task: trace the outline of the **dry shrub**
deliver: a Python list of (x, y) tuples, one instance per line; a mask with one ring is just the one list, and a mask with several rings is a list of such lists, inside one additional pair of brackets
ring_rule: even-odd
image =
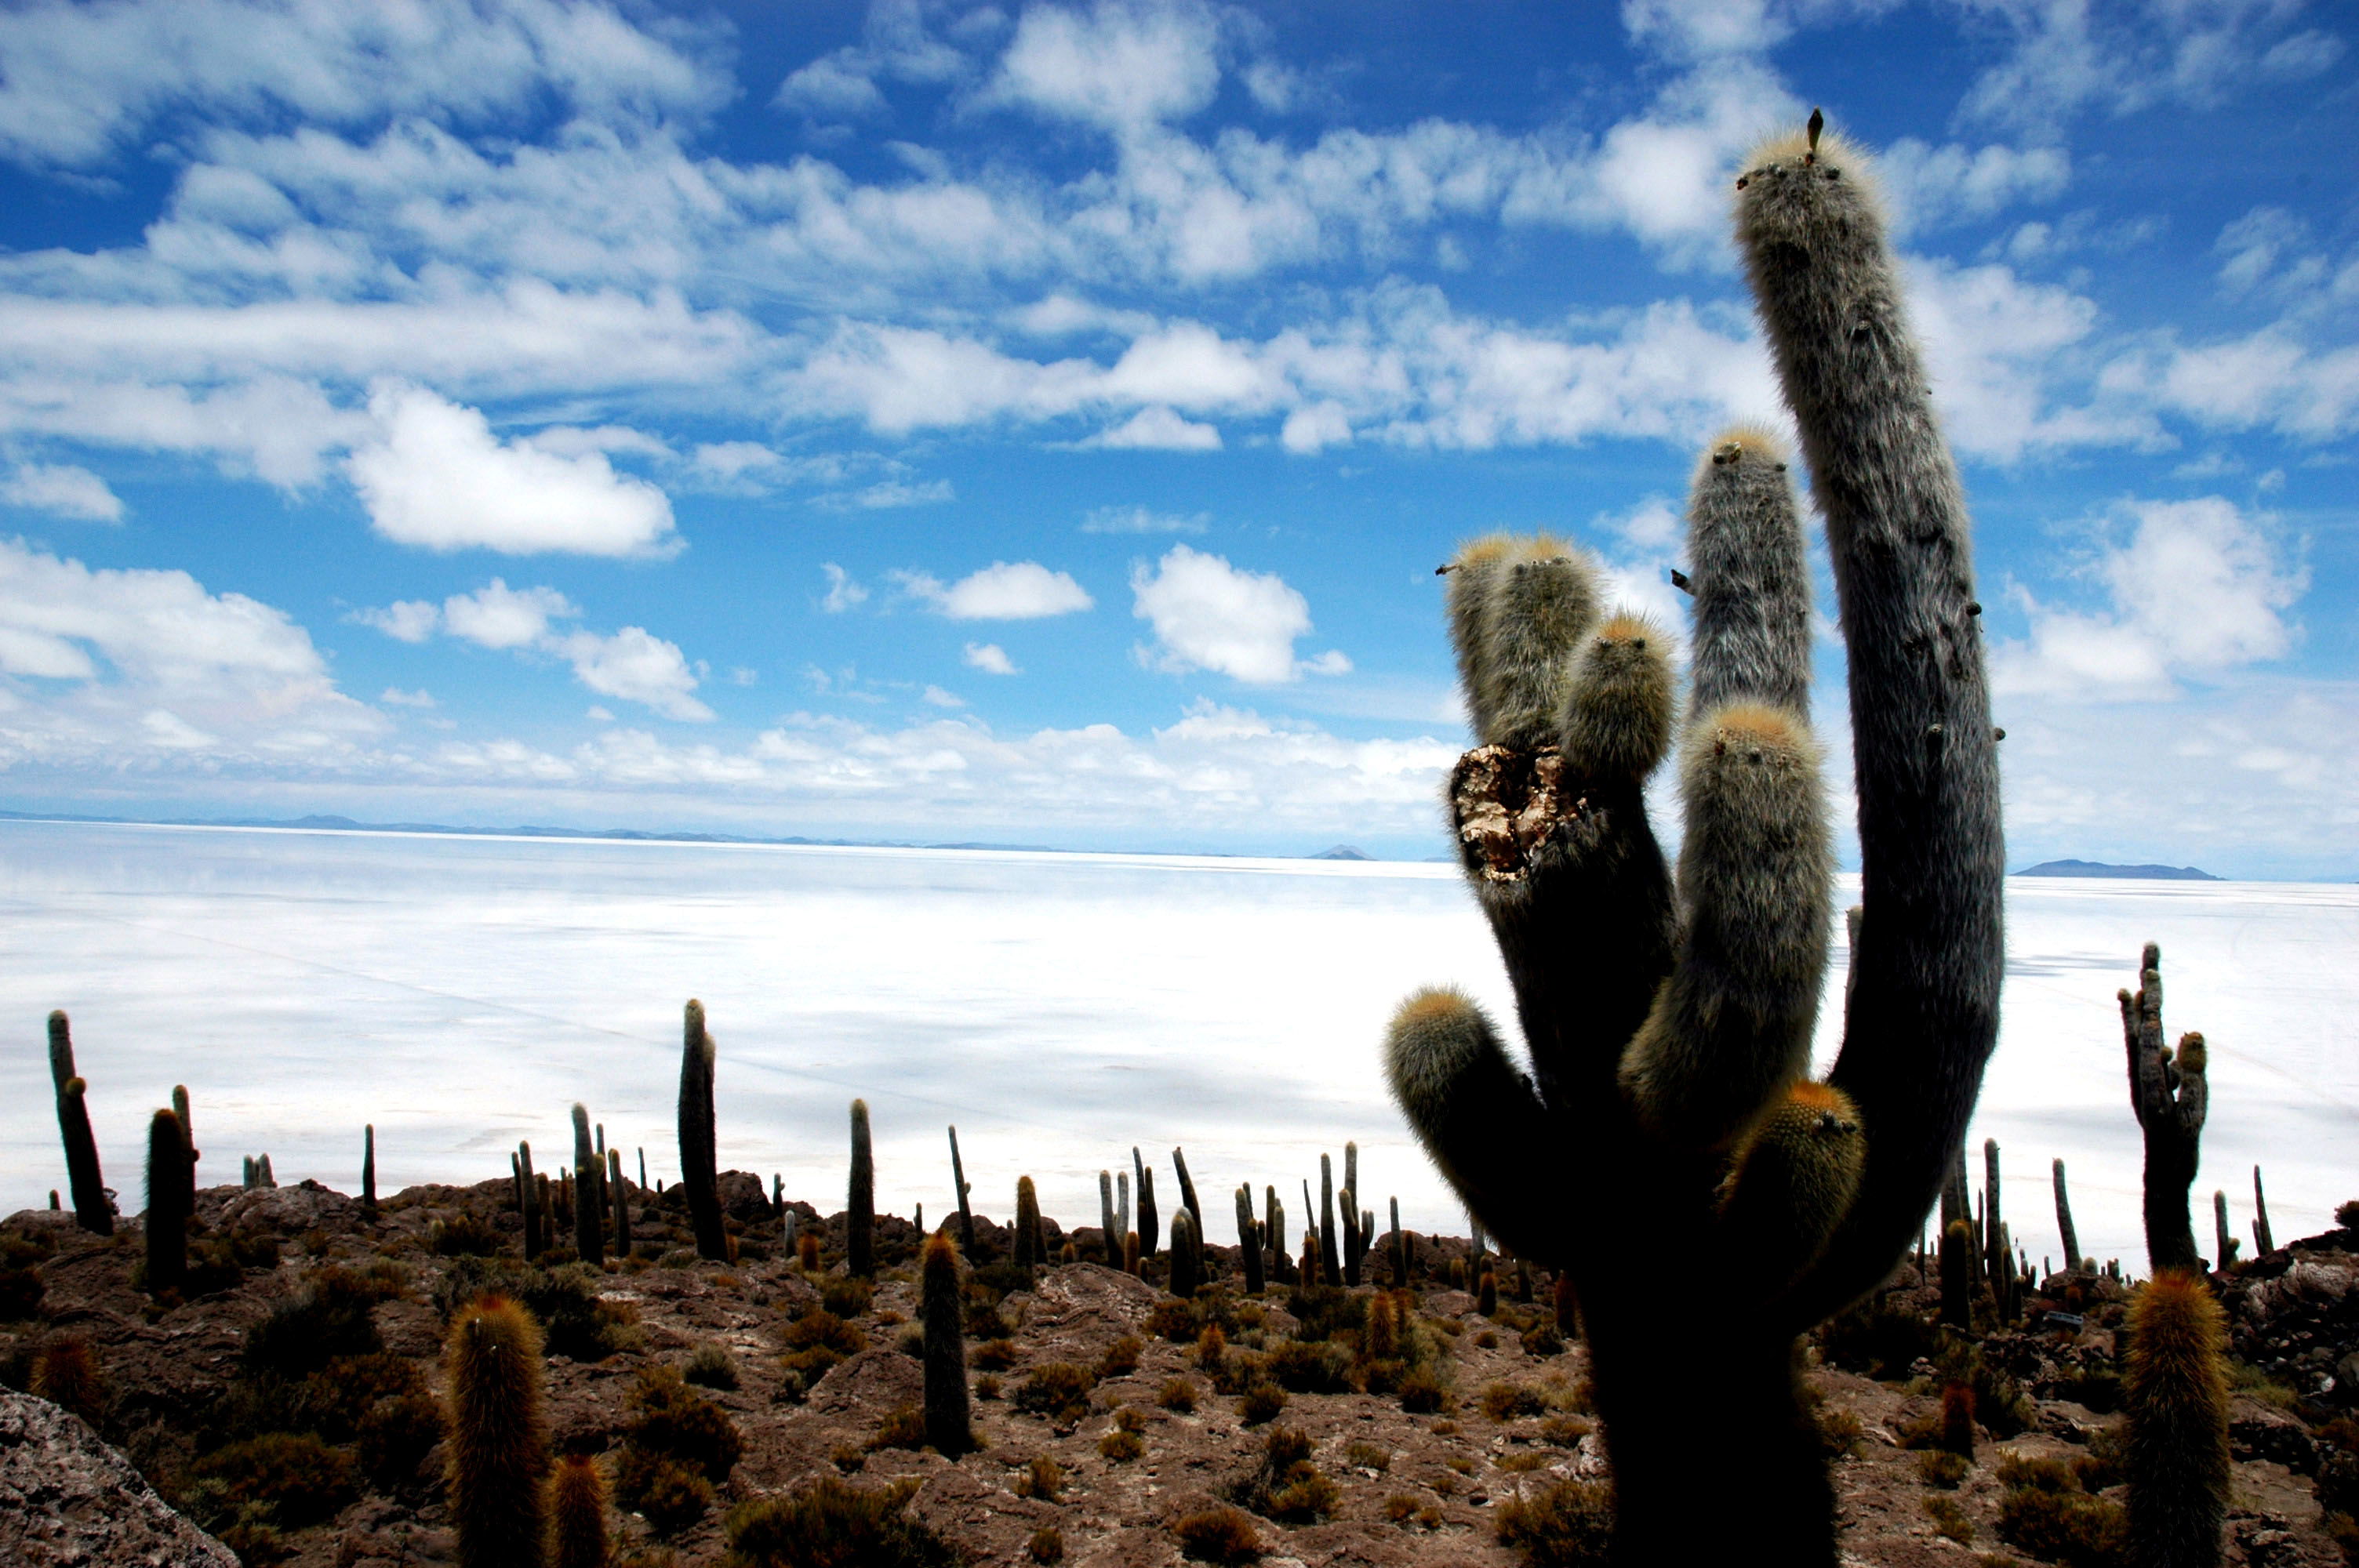
[(1952, 1497), (1938, 1493), (1923, 1498), (1923, 1506), (1938, 1534), (1963, 1546), (1971, 1546), (1975, 1537), (1975, 1526), (1960, 1503)]
[(905, 1509), (919, 1483), (912, 1477), (881, 1488), (858, 1488), (832, 1477), (822, 1477), (786, 1496), (766, 1498), (742, 1504), (729, 1513), (726, 1527), (734, 1568), (959, 1568), (962, 1556), (925, 1524), (908, 1518)]
[(1031, 1459), (1014, 1485), (1016, 1496), (1052, 1502), (1057, 1500), (1066, 1477), (1063, 1468), (1052, 1456), (1042, 1454)]
[(1144, 1342), (1136, 1336), (1125, 1335), (1116, 1339), (1105, 1351), (1099, 1363), (1098, 1377), (1102, 1379), (1125, 1375), (1136, 1369), (1146, 1347)]
[(807, 1385), (816, 1383), (830, 1369), (865, 1347), (865, 1337), (859, 1329), (823, 1307), (813, 1307), (786, 1327), (781, 1336), (788, 1350), (780, 1359), (784, 1369), (801, 1375)]
[(1261, 1425), (1276, 1418), (1285, 1408), (1288, 1399), (1286, 1392), (1273, 1382), (1263, 1381), (1256, 1383), (1245, 1390), (1240, 1400), (1239, 1412), (1243, 1423), (1247, 1426)]
[(1187, 1378), (1175, 1376), (1165, 1380), (1158, 1390), (1158, 1402), (1162, 1408), (1182, 1414), (1192, 1413), (1196, 1407), (1197, 1399), (1195, 1385)]
[(1042, 1564), (1054, 1564), (1061, 1562), (1065, 1554), (1064, 1541), (1060, 1530), (1053, 1524), (1037, 1530), (1027, 1541), (1027, 1552), (1034, 1562)]
[(1087, 1370), (1070, 1363), (1055, 1362), (1035, 1367), (1013, 1395), (1012, 1402), (1019, 1411), (1044, 1416), (1058, 1424), (1069, 1424), (1087, 1414), (1090, 1395), (1095, 1380)]
[(1965, 1458), (1947, 1451), (1935, 1449), (1921, 1451), (1917, 1454), (1916, 1468), (1919, 1480), (1927, 1487), (1940, 1490), (1954, 1490), (1970, 1471), (1971, 1465)]
[(1611, 1485), (1603, 1481), (1574, 1479), (1559, 1483), (1533, 1496), (1510, 1498), (1499, 1509), (1495, 1527), (1500, 1543), (1519, 1553), (1526, 1568), (1589, 1568), (1607, 1563), (1614, 1514)]
[(1002, 1337), (985, 1341), (974, 1346), (969, 1357), (971, 1364), (978, 1368), (997, 1371), (1006, 1370), (1014, 1367), (1020, 1358), (1020, 1350), (1012, 1339)]
[(923, 1416), (916, 1405), (903, 1404), (889, 1411), (882, 1420), (878, 1432), (868, 1443), (870, 1450), (891, 1449), (917, 1450), (924, 1447), (927, 1440)]
[(1437, 1373), (1430, 1367), (1419, 1367), (1410, 1371), (1399, 1383), (1399, 1406), (1406, 1413), (1427, 1414), (1439, 1412), (1447, 1407), (1449, 1400), (1447, 1390)]
[(1234, 1508), (1221, 1507), (1181, 1518), (1172, 1527), (1184, 1556), (1191, 1560), (1226, 1565), (1244, 1564), (1259, 1561), (1265, 1550), (1252, 1519)]
[(1321, 1521), (1332, 1513), (1340, 1498), (1340, 1489), (1310, 1463), (1311, 1439), (1299, 1429), (1275, 1427), (1267, 1433), (1259, 1464), (1228, 1487), (1230, 1500), (1280, 1522), (1299, 1525)]
[(1478, 1397), (1479, 1407), (1487, 1419), (1498, 1423), (1519, 1417), (1544, 1414), (1548, 1409), (1547, 1400), (1537, 1390), (1502, 1381), (1495, 1381), (1484, 1386)]

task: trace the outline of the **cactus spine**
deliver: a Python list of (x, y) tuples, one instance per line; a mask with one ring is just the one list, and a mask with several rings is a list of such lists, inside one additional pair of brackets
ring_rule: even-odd
[(1152, 1170), (1145, 1165), (1136, 1146), (1133, 1151), (1137, 1195), (1137, 1221), (1136, 1228), (1140, 1238), (1140, 1250), (1142, 1260), (1152, 1260), (1161, 1239), (1158, 1208), (1154, 1195)]
[(605, 1519), (606, 1490), (595, 1462), (589, 1454), (568, 1454), (559, 1462), (550, 1487), (550, 1568), (606, 1568), (610, 1551)]
[(971, 1185), (964, 1177), (955, 1125), (948, 1129), (960, 1225), (960, 1242), (963, 1256), (969, 1259), (976, 1258), (973, 1221), (970, 1206)]
[(574, 1129), (574, 1227), (576, 1249), (581, 1260), (593, 1267), (603, 1266), (604, 1260), (604, 1231), (599, 1199), (604, 1163), (595, 1155), (586, 1108), (577, 1101), (571, 1108)]
[(2057, 1220), (2065, 1260), (2066, 1272), (2079, 1272), (2082, 1263), (2068, 1198), (2065, 1162), (2060, 1157), (2052, 1161), (2052, 1178)]
[(2257, 1257), (2274, 1250), (2273, 1236), (2268, 1218), (2260, 1167), (2256, 1164), (2253, 1173), (2256, 1211), (2252, 1225)]
[(927, 1443), (953, 1461), (972, 1447), (964, 1343), (960, 1260), (956, 1247), (946, 1235), (928, 1238), (923, 1246), (921, 1271), (923, 1365), (923, 1411)]
[(2127, 1420), (2124, 1465), (2128, 1484), (2129, 1561), (2141, 1568), (2215, 1568), (2223, 1560), (2222, 1536), (2231, 1476), (2225, 1318), (2206, 1281), (2188, 1271), (2159, 1271), (2133, 1298), (2129, 1317), (2131, 1332), (2124, 1393)]
[(85, 1101), (86, 1083), (77, 1073), (68, 1016), (63, 1011), (52, 1011), (48, 1019), (49, 1051), (62, 1142), (68, 1168), (69, 1184), (78, 1225), (103, 1237), (114, 1235), (114, 1206), (103, 1184), (100, 1163)]
[(364, 1213), (374, 1217), (377, 1208), (375, 1152), (373, 1124), (364, 1124), (364, 1149), (362, 1171), (362, 1203)]
[(151, 1120), (147, 1172), (147, 1205), (145, 1221), (146, 1288), (155, 1296), (179, 1288), (186, 1277), (187, 1224), (192, 1214), (189, 1179), (188, 1140), (177, 1115), (169, 1108), (158, 1108)]
[(1016, 1187), (1014, 1249), (1016, 1263), (1027, 1267), (1045, 1264), (1042, 1230), (1035, 1184), (1030, 1175), (1019, 1176)]
[(1121, 1234), (1115, 1211), (1112, 1173), (1109, 1170), (1102, 1170), (1099, 1178), (1103, 1247), (1108, 1266), (1119, 1269), (1121, 1260)]
[[(1447, 795), (1463, 868), (1506, 960), (1528, 1061), (1511, 1059), (1492, 1024), (1462, 995), (1423, 992), (1395, 1016), (1386, 1054), (1395, 1096), (1436, 1164), (1506, 1249), (1569, 1276), (1576, 1290), (1615, 1488), (1615, 1561), (1835, 1563), (1833, 1487), (1791, 1371), (1798, 1336), (1882, 1282), (1908, 1248), (1961, 1144), (1996, 1031), (2005, 871), (1995, 756), (1962, 491), (1936, 421), (1864, 160), (1812, 125), (1756, 151), (1735, 183), (1738, 244), (1825, 522), (1846, 647), (1863, 889), (1841, 1050), (1827, 1083), (1854, 1111), (1860, 1169), (1814, 1258), (1699, 1299), (1667, 1301), (1618, 1265), (1654, 1237), (1691, 1234), (1734, 1245), (1719, 1205), (1736, 1153), (1769, 1145), (1752, 1132), (1801, 1079), (1832, 933), (1832, 864), (1817, 744), (1799, 700), (1810, 685), (1799, 528), (1773, 447), (1733, 433), (1701, 462), (1689, 519), (1700, 609), (1691, 716), (1680, 732), (1679, 773), (1690, 814), (1675, 880), (1647, 825), (1643, 779), (1672, 726), (1658, 639), (1562, 610), (1577, 596), (1507, 589), (1513, 569), (1561, 546), (1478, 541), (1455, 562), (1449, 616), (1481, 745), (1459, 761)], [(1550, 729), (1534, 735), (1515, 717), (1561, 679)], [(1716, 1411), (1705, 1453), (1679, 1411), (1693, 1401)], [(1713, 1343), (1710, 1374), (1681, 1367), (1678, 1346)], [(1696, 1475), (1714, 1476), (1712, 1505), (1697, 1508)]]
[(863, 1099), (854, 1098), (851, 1106), (851, 1150), (846, 1222), (847, 1272), (855, 1277), (872, 1278), (875, 1271), (875, 1217), (874, 1170), (868, 1108)]
[(1172, 1294), (1183, 1300), (1191, 1299), (1202, 1282), (1201, 1250), (1192, 1214), (1184, 1207), (1173, 1216), (1171, 1228), (1169, 1288)]
[(678, 1103), (678, 1135), (681, 1162), (681, 1184), (685, 1188), (699, 1257), (725, 1262), (729, 1245), (717, 1195), (717, 1142), (714, 1105), (715, 1045), (706, 1028), (705, 1012), (700, 1000), (691, 998), (685, 1005), (682, 1067)]
[(2143, 951), (2138, 991), (2118, 991), (2134, 1108), (2144, 1136), (2143, 1216), (2151, 1271), (2158, 1275), (2166, 1269), (2197, 1270), (2200, 1266), (2189, 1205), (2189, 1193), (2200, 1158), (2200, 1138), (2208, 1109), (2207, 1050), (2201, 1033), (2183, 1033), (2175, 1053), (2164, 1044), (2159, 946), (2148, 942)]
[(524, 1308), (491, 1294), (462, 1309), (453, 1320), (446, 1346), (449, 1411), (449, 1497), (461, 1568), (507, 1568), (540, 1561), (547, 1532), (546, 1477), (549, 1467), (549, 1438), (543, 1407), (542, 1341), (538, 1326)]
[(1254, 1217), (1250, 1184), (1239, 1185), (1234, 1195), (1240, 1252), (1246, 1293), (1258, 1295), (1265, 1288), (1266, 1282), (1259, 1227)]

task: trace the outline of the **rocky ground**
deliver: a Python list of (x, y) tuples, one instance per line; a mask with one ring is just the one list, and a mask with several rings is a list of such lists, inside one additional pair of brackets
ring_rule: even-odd
[[(136, 1476), (92, 1444), (70, 1468), (119, 1500), (81, 1496), (56, 1462), (76, 1423), (30, 1398), (0, 1405), (0, 1556), (28, 1563), (213, 1563), (153, 1498), (125, 1505), (139, 1478), (251, 1563), (390, 1568), (451, 1561), (439, 1414), (446, 1314), (485, 1284), (518, 1292), (549, 1321), (549, 1406), (559, 1448), (593, 1454), (635, 1506), (610, 1516), (623, 1563), (722, 1563), (731, 1507), (834, 1476), (862, 1489), (911, 1482), (906, 1512), (979, 1563), (1165, 1564), (1220, 1550), (1219, 1510), (1246, 1504), (1240, 1524), (1272, 1564), (1512, 1564), (1527, 1559), (1500, 1531), (1510, 1515), (1581, 1533), (1578, 1481), (1604, 1474), (1580, 1343), (1558, 1336), (1545, 1280), (1523, 1304), (1511, 1266), (1493, 1313), (1451, 1279), (1465, 1243), (1418, 1238), (1410, 1293), (1241, 1292), (1233, 1253), (1213, 1255), (1223, 1288), (1185, 1307), (1150, 1279), (1078, 1260), (1027, 1275), (1005, 1264), (975, 1271), (967, 1289), (978, 1450), (954, 1462), (908, 1444), (923, 1379), (914, 1341), (916, 1232), (897, 1219), (879, 1221), (881, 1275), (871, 1292), (843, 1279), (842, 1221), (789, 1205), (821, 1250), (816, 1271), (783, 1255), (780, 1221), (753, 1177), (724, 1176), (736, 1261), (696, 1262), (674, 1192), (636, 1211), (634, 1256), (601, 1271), (523, 1267), (509, 1184), (410, 1189), (370, 1215), (348, 1196), (311, 1185), (200, 1194), (189, 1300), (157, 1303), (140, 1289), (137, 1223), (100, 1239), (55, 1212), (22, 1212), (0, 1226), (1, 1382), (49, 1394), (130, 1458)], [(2121, 1291), (2104, 1279), (2055, 1279), (2019, 1326), (1944, 1342), (1930, 1325), (1936, 1299), (1908, 1271), (1881, 1299), (1816, 1337), (1809, 1376), (1835, 1467), (1847, 1558), (1861, 1564), (2103, 1563), (2122, 1494), (2113, 1472)], [(2344, 1561), (2319, 1499), (2359, 1496), (2359, 1236), (2343, 1230), (2271, 1253), (2221, 1279), (2239, 1359), (2230, 1562), (2273, 1568)], [(1971, 1460), (1937, 1457), (1949, 1385), (1976, 1390)], [(107, 1519), (135, 1512), (148, 1534), (110, 1556)], [(1273, 1432), (1302, 1434), (1286, 1466), (1268, 1474)], [(1003, 1257), (1006, 1233), (980, 1221), (983, 1255)], [(1389, 1279), (1381, 1240), (1365, 1271)], [(1070, 1238), (1093, 1256), (1094, 1229)]]

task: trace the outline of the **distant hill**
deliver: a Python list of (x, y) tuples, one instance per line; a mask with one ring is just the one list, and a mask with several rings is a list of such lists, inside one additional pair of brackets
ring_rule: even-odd
[(1324, 860), (1367, 861), (1375, 859), (1355, 847), (1339, 844), (1309, 858)]
[(2060, 877), (2150, 880), (2220, 881), (2225, 880), (2193, 867), (2171, 867), (2156, 864), (2119, 865), (2074, 860), (2062, 860), (2045, 862), (2010, 873), (2019, 877)]

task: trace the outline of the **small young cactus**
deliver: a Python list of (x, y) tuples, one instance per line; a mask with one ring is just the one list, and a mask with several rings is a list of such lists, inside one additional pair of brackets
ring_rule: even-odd
[(86, 1105), (86, 1081), (77, 1074), (68, 1014), (55, 1010), (48, 1018), (49, 1049), (59, 1119), (76, 1221), (84, 1229), (104, 1237), (114, 1234), (114, 1208), (103, 1183), (99, 1159)]
[(700, 1000), (690, 999), (684, 1007), (683, 1052), (677, 1116), (681, 1170), (699, 1257), (725, 1262), (728, 1255), (728, 1241), (717, 1193), (717, 1153), (714, 1101), (715, 1044), (706, 1027), (705, 1013)]
[(1169, 1288), (1172, 1294), (1183, 1300), (1191, 1299), (1202, 1281), (1201, 1249), (1192, 1214), (1184, 1207), (1173, 1216), (1171, 1228)]
[(1942, 1231), (1940, 1257), (1940, 1296), (1939, 1320), (1945, 1325), (1962, 1329), (1971, 1326), (1972, 1268), (1974, 1250), (1971, 1223), (1962, 1219), (1951, 1221)]
[(550, 1487), (550, 1528), (549, 1561), (551, 1568), (606, 1568), (610, 1550), (605, 1519), (606, 1497), (604, 1485), (593, 1457), (577, 1453), (559, 1461)]
[(2225, 1368), (2227, 1339), (2224, 1314), (2205, 1279), (2187, 1270), (2160, 1270), (2131, 1300), (2124, 1402), (2127, 1417), (2123, 1466), (2128, 1485), (2129, 1560), (2144, 1568), (2215, 1568), (2223, 1560), (2222, 1538), (2230, 1481), (2229, 1394)]
[(847, 1271), (852, 1276), (871, 1279), (875, 1271), (875, 1182), (868, 1108), (863, 1099), (854, 1098), (851, 1106), (851, 1150), (846, 1224)]
[(146, 1288), (155, 1296), (180, 1287), (186, 1277), (187, 1223), (191, 1217), (188, 1174), (188, 1141), (176, 1114), (168, 1108), (158, 1108), (151, 1119), (147, 1172), (147, 1206), (145, 1220)]
[(960, 1260), (956, 1247), (946, 1235), (928, 1238), (923, 1246), (921, 1267), (924, 1423), (927, 1442), (947, 1457), (954, 1460), (973, 1447), (969, 1417)]
[(1020, 1266), (1028, 1267), (1045, 1264), (1042, 1233), (1035, 1184), (1029, 1174), (1018, 1177), (1016, 1201), (1014, 1250), (1014, 1261)]
[(449, 1412), (449, 1504), (461, 1568), (511, 1568), (542, 1560), (548, 1519), (544, 1484), (550, 1460), (543, 1399), (542, 1337), (537, 1323), (520, 1305), (491, 1294), (462, 1309), (451, 1323), (446, 1347)]

